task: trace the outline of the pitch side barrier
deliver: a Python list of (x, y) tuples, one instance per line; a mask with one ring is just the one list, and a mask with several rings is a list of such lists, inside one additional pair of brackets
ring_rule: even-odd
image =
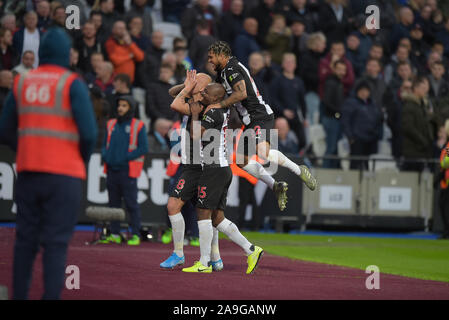
[[(283, 213), (279, 210), (273, 193), (261, 180), (255, 185), (254, 190), (258, 211), (252, 211), (248, 204), (245, 220), (251, 220), (252, 212), (257, 212), (258, 225), (273, 228), (279, 231), (287, 231), (285, 227), (294, 228), (314, 226), (367, 227), (385, 227), (427, 230), (435, 209), (434, 202), (434, 174), (428, 170), (421, 172), (402, 172), (396, 169), (380, 168), (380, 163), (392, 160), (376, 159), (370, 171), (321, 169), (318, 164), (322, 158), (311, 159), (315, 166), (312, 171), (317, 177), (319, 185), (317, 190), (313, 192), (304, 187), (300, 180), (285, 168), (279, 167), (274, 176), (276, 180), (283, 180), (289, 184), (287, 209)], [(166, 206), (169, 195), (169, 178), (165, 173), (169, 158), (168, 154), (149, 153), (145, 158), (144, 169), (138, 180), (138, 201), (141, 207), (142, 217), (142, 225), (167, 225)], [(84, 184), (84, 193), (82, 209), (79, 215), (79, 223), (94, 223), (92, 219), (86, 216), (85, 211), (88, 206), (107, 206), (108, 200), (100, 151), (98, 150), (92, 156), (87, 166), (87, 178)], [(15, 164), (15, 155), (8, 147), (0, 146), (0, 221), (8, 222), (15, 221), (14, 187), (16, 179)], [(225, 215), (234, 221), (238, 221), (239, 193), (239, 178), (234, 175), (228, 194), (228, 205)], [(303, 164), (303, 159), (296, 157), (289, 157), (298, 164)], [(431, 165), (438, 167), (434, 160), (419, 160)], [(339, 159), (345, 161), (351, 158)]]
[[(350, 170), (318, 168), (311, 170), (319, 182), (319, 187), (316, 192), (312, 192), (305, 187), (303, 193), (303, 212), (306, 217), (306, 225), (320, 225), (411, 229), (429, 231), (431, 220), (438, 209), (434, 206), (435, 186), (434, 181), (438, 180), (439, 165), (436, 159), (414, 159), (413, 162), (423, 164), (424, 168), (421, 172), (402, 171), (398, 169), (404, 163), (413, 161), (402, 159), (358, 157), (341, 158), (337, 157), (326, 157), (342, 161), (340, 162), (355, 160), (368, 161), (368, 169)], [(311, 161), (321, 162), (322, 158), (316, 158)]]

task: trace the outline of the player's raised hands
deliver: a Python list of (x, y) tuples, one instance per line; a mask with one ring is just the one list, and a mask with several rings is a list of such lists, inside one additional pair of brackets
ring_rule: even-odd
[(185, 88), (188, 92), (191, 92), (195, 86), (197, 82), (196, 75), (196, 70), (189, 70), (188, 69), (186, 78), (184, 82)]

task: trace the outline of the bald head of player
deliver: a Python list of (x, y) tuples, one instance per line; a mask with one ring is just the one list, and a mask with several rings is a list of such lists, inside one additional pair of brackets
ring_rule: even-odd
[(208, 75), (204, 73), (198, 73), (196, 76), (196, 80), (197, 82), (195, 86), (192, 91), (192, 96), (194, 101), (196, 102), (200, 101), (204, 98), (203, 97), (201, 93), (205, 88), (208, 85), (212, 82), (212, 78)]
[(201, 102), (205, 105), (209, 105), (212, 104), (217, 103), (223, 100), (226, 92), (224, 88), (221, 84), (217, 83), (209, 83), (201, 92), (202, 98)]

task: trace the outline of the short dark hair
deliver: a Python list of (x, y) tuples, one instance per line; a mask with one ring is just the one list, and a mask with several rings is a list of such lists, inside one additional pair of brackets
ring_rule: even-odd
[(412, 85), (412, 90), (416, 88), (418, 86), (425, 81), (428, 81), (427, 77), (422, 75), (421, 75), (417, 77), (413, 80)]
[(89, 17), (92, 18), (92, 16), (97, 15), (103, 16), (102, 15), (101, 11), (96, 10), (92, 10), (90, 13)]
[(344, 60), (343, 59), (340, 59), (336, 60), (333, 64), (334, 69), (337, 65), (338, 64), (343, 64), (346, 68), (346, 64)]
[(438, 60), (434, 62), (433, 62), (431, 66), (432, 67), (435, 65), (439, 65), (443, 67), (444, 69), (445, 67), (445, 65), (442, 60)]
[(208, 47), (208, 52), (212, 52), (217, 55), (224, 55), (225, 57), (229, 57), (232, 55), (232, 51), (228, 43), (224, 41), (217, 41)]
[(379, 59), (373, 58), (369, 58), (366, 63), (366, 66), (369, 62), (373, 61), (377, 62), (382, 70), (383, 67), (383, 64), (382, 63)]
[(116, 81), (118, 80), (124, 83), (125, 83), (128, 88), (131, 88), (131, 80), (128, 74), (120, 73), (115, 76), (114, 81)]

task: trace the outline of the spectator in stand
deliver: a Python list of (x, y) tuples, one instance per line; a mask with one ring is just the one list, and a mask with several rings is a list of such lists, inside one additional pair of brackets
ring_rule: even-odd
[(111, 30), (117, 21), (121, 19), (120, 15), (114, 10), (114, 6), (115, 6), (114, 0), (100, 0), (100, 11), (102, 15), (102, 25), (104, 26), (105, 30)]
[[(402, 112), (402, 154), (407, 160), (411, 160), (419, 158), (433, 158), (434, 135), (432, 126), (427, 97), (429, 89), (429, 83), (427, 78), (423, 77), (419, 77), (413, 81), (412, 88), (412, 94), (405, 97)], [(424, 164), (420, 162), (412, 162), (404, 162), (402, 169), (406, 171), (416, 171), (420, 172), (424, 169)]]
[(55, 27), (55, 26), (63, 28), (67, 31), (67, 29), (65, 29), (65, 25), (67, 16), (65, 10), (63, 6), (59, 4), (52, 9), (51, 20), (50, 25), (49, 23), (48, 28)]
[[(389, 85), (392, 80), (398, 78), (398, 75), (396, 71), (399, 64), (406, 62), (412, 67), (412, 63), (409, 57), (409, 51), (407, 47), (403, 45), (402, 45), (397, 48), (396, 53), (396, 54), (392, 56), (390, 61), (391, 61), (385, 68), (384, 72), (384, 76), (386, 84)], [(414, 71), (413, 68), (412, 71)]]
[(0, 115), (3, 108), (3, 105), (6, 100), (6, 97), (11, 90), (13, 85), (14, 77), (13, 79), (13, 74), (11, 71), (7, 70), (0, 70)]
[(35, 55), (33, 51), (29, 50), (26, 50), (22, 56), (21, 63), (13, 68), (12, 70), (14, 75), (21, 74), (29, 71), (33, 69), (34, 69)]
[(408, 7), (402, 7), (399, 12), (399, 19), (398, 23), (394, 24), (390, 34), (389, 47), (390, 45), (390, 52), (395, 52), (399, 43), (399, 40), (403, 38), (409, 38), (410, 34), (410, 29), (414, 22), (414, 15), (412, 10)]
[(195, 69), (199, 72), (206, 72), (207, 57), (208, 51), (209, 46), (215, 42), (216, 40), (210, 33), (209, 23), (205, 20), (200, 20), (197, 25), (195, 34), (192, 39), (190, 43), (189, 50), (189, 55), (192, 60), (193, 65)]
[[(305, 26), (305, 21), (301, 18), (295, 18), (291, 23), (290, 28), (292, 33), (290, 41), (290, 51), (296, 55), (297, 59), (297, 64), (298, 66), (303, 55), (307, 49), (307, 42), (309, 35), (306, 31)], [(299, 74), (299, 68), (298, 71)]]
[(35, 61), (33, 67), (35, 68), (39, 65), (38, 56), (39, 46), (40, 42), (41, 34), (37, 26), (38, 19), (37, 15), (34, 11), (30, 11), (25, 14), (24, 19), (24, 26), (14, 34), (13, 39), (13, 45), (19, 54), (22, 55), (26, 51), (30, 50), (34, 52), (35, 56)]
[(284, 154), (289, 154), (293, 155), (298, 156), (300, 151), (297, 138), (295, 133), (290, 129), (288, 121), (284, 117), (280, 117), (275, 120), (275, 124), (274, 129), (278, 130), (278, 150)]
[(272, 79), (270, 78), (265, 65), (264, 58), (261, 53), (255, 52), (250, 55), (249, 60), (249, 70), (251, 76), (255, 82), (260, 94), (264, 99), (264, 101), (270, 105), (272, 105), (269, 87)]
[(445, 18), (444, 23), (444, 29), (440, 30), (436, 35), (436, 39), (443, 43), (444, 47), (444, 55), (447, 57), (449, 57), (449, 16)]
[(426, 4), (427, 5), (423, 6), (420, 12), (416, 17), (415, 22), (416, 23), (420, 24), (422, 26), (423, 34), (423, 38), (426, 43), (429, 44), (433, 43), (435, 39), (435, 30), (433, 30), (432, 15), (432, 8), (430, 5)]
[(160, 153), (164, 152), (168, 153), (170, 150), (170, 140), (168, 134), (174, 122), (163, 118), (159, 118), (154, 123), (154, 130), (150, 133), (148, 138), (149, 142), (149, 152)]
[(124, 21), (119, 20), (114, 23), (111, 36), (106, 43), (105, 47), (110, 60), (113, 64), (114, 68), (117, 73), (125, 73), (129, 75), (132, 83), (134, 82), (135, 72), (135, 63), (140, 62), (144, 60), (144, 53), (132, 40), (128, 32)]
[(251, 17), (249, 17), (244, 20), (243, 27), (239, 35), (235, 38), (234, 45), (234, 49), (233, 53), (235, 56), (243, 65), (248, 66), (248, 59), (250, 55), (254, 52), (260, 51), (260, 47), (257, 41), (258, 27), (258, 23), (256, 19)]
[(162, 1), (162, 8), (163, 20), (167, 22), (173, 23), (180, 24), (182, 15), (185, 10), (185, 9), (191, 2), (191, 0), (166, 0)]
[(318, 93), (319, 83), (319, 65), (326, 48), (326, 37), (321, 31), (310, 35), (307, 42), (307, 49), (298, 64), (299, 68), (297, 68), (299, 75), (304, 82), (306, 92), (305, 99), (307, 110), (307, 119), (310, 124), (315, 124), (314, 121), (315, 114), (319, 114), (319, 110), (320, 98)]
[(44, 32), (49, 26), (51, 21), (50, 14), (51, 13), (50, 8), (50, 4), (47, 0), (43, 0), (36, 3), (36, 12), (38, 16), (38, 24), (37, 26), (41, 32)]
[(434, 108), (435, 113), (435, 117), (438, 121), (438, 126), (443, 126), (445, 121), (445, 120), (449, 118), (449, 81), (443, 78), (446, 71), (443, 61), (437, 61), (432, 64), (431, 68), (431, 72), (428, 76), (429, 84), (430, 85), (429, 92), (429, 98)]
[(385, 65), (386, 59), (386, 58), (384, 55), (384, 51), (383, 47), (381, 43), (375, 42), (370, 48), (367, 60), (370, 59), (375, 59), (380, 61), (382, 65)]
[(78, 67), (79, 57), (79, 53), (77, 49), (73, 48), (71, 48), (70, 53), (69, 69), (72, 71), (78, 73), (82, 78), (84, 75), (84, 74), (80, 68)]
[(173, 97), (168, 94), (168, 90), (172, 87), (170, 80), (173, 76), (173, 71), (170, 65), (163, 64), (160, 69), (159, 81), (150, 84), (147, 90), (146, 97), (146, 113), (147, 117), (151, 119), (152, 123), (155, 123), (156, 120), (161, 118), (169, 120), (174, 121), (177, 114), (169, 107), (173, 101)]
[(220, 39), (230, 44), (233, 52), (235, 51), (234, 42), (236, 38), (240, 33), (243, 28), (243, 23), (245, 18), (244, 11), (244, 5), (243, 0), (232, 0), (230, 10), (224, 13), (219, 22), (218, 27)]
[(101, 149), (103, 142), (105, 138), (106, 128), (106, 124), (108, 119), (108, 115), (110, 108), (109, 104), (103, 92), (97, 87), (92, 87), (90, 90), (90, 97), (93, 105), (98, 131), (96, 146), (96, 148)]
[(364, 75), (356, 82), (355, 87), (357, 88), (358, 84), (362, 81), (367, 82), (370, 86), (370, 98), (375, 106), (377, 106), (381, 110), (383, 109), (383, 105), (382, 98), (384, 96), (386, 89), (386, 85), (382, 73), (382, 66), (380, 61), (376, 59), (369, 59), (366, 64)]
[(7, 69), (5, 70), (10, 70), (14, 67), (19, 63), (19, 59), (20, 57), (15, 48), (12, 46), (13, 40), (12, 34), (10, 30), (4, 28), (0, 28), (0, 70)]
[(153, 31), (153, 22), (150, 8), (148, 5), (148, 0), (133, 0), (131, 9), (127, 13), (127, 20), (130, 21), (134, 17), (140, 17), (142, 24), (141, 31), (142, 29), (142, 36), (149, 40)]
[(210, 35), (214, 36), (214, 37), (218, 36), (218, 31), (217, 27), (218, 15), (214, 7), (209, 4), (209, 0), (195, 0), (192, 2), (192, 6), (187, 8), (182, 15), (181, 23), (181, 27), (184, 37), (188, 40), (189, 44), (195, 35), (196, 27), (199, 21), (203, 20), (207, 21), (209, 29)]
[(366, 19), (365, 15), (357, 16), (356, 23), (357, 30), (352, 33), (358, 37), (360, 44), (358, 49), (363, 66), (365, 65), (368, 58), (370, 50), (373, 44), (373, 39), (376, 37), (377, 31), (376, 29), (368, 29), (366, 26)]
[(93, 67), (90, 62), (92, 53), (101, 53), (104, 55), (106, 54), (106, 50), (104, 46), (98, 39), (96, 35), (96, 30), (95, 26), (93, 22), (88, 21), (83, 25), (82, 30), (82, 38), (79, 38), (75, 43), (75, 47), (78, 51), (80, 53), (78, 67), (85, 73), (89, 73), (94, 71)]
[[(343, 80), (347, 73), (347, 63), (343, 60), (336, 60), (332, 65), (332, 74), (327, 77), (324, 84), (324, 94), (321, 103), (321, 122), (324, 128), (326, 135), (326, 147), (325, 156), (337, 155), (337, 145), (342, 136), (341, 119), (341, 114), (343, 105), (346, 95), (345, 93)], [(334, 159), (325, 159), (323, 163), (323, 168), (340, 168), (339, 161)]]
[(306, 141), (304, 129), (307, 125), (306, 116), (306, 107), (304, 98), (305, 92), (303, 81), (295, 75), (296, 65), (296, 58), (294, 54), (290, 53), (285, 53), (282, 60), (282, 66), (283, 72), (279, 77), (273, 80), (271, 87), (270, 94), (277, 116), (285, 117), (289, 123), (289, 125), (296, 134), (299, 142), (299, 148), (301, 149), (306, 145)]
[(84, 74), (84, 78), (87, 84), (93, 84), (97, 77), (97, 71), (100, 64), (100, 63), (105, 61), (103, 54), (98, 52), (93, 52), (91, 55), (90, 59), (90, 63), (93, 71)]
[(275, 14), (273, 18), (272, 24), (266, 37), (265, 42), (267, 46), (267, 50), (271, 53), (272, 61), (278, 65), (282, 65), (283, 55), (289, 50), (290, 46), (291, 30), (286, 24), (286, 20), (284, 16), (279, 14)]
[(287, 19), (287, 24), (290, 25), (295, 21), (303, 21), (305, 27), (305, 31), (308, 33), (314, 32), (318, 27), (318, 14), (310, 10), (307, 0), (292, 0), (290, 5), (284, 9), (284, 14)]
[[(355, 88), (355, 96), (349, 98), (343, 103), (341, 122), (343, 132), (349, 140), (350, 146), (350, 156), (369, 156), (377, 153), (378, 146), (378, 142), (382, 137), (382, 121), (383, 119), (382, 110), (372, 102), (371, 95), (371, 85), (366, 81), (360, 81)], [(352, 160), (350, 166), (351, 169), (368, 169), (368, 161)]]
[(12, 35), (18, 30), (16, 23), (16, 19), (15, 15), (11, 13), (6, 13), (8, 14), (3, 15), (1, 19), (0, 27), (11, 31)]
[(176, 83), (183, 83), (185, 79), (186, 75), (186, 70), (190, 70), (193, 68), (193, 64), (190, 58), (187, 54), (188, 53), (187, 48), (187, 44), (185, 40), (181, 38), (175, 38), (173, 42), (173, 52), (176, 57), (176, 66), (174, 76), (176, 80)]
[(258, 23), (259, 28), (258, 29), (258, 37), (257, 35), (259, 45), (264, 48), (266, 47), (265, 39), (268, 34), (269, 29), (272, 24), (273, 20), (273, 16), (280, 11), (276, 4), (276, 0), (263, 0), (263, 3), (261, 0), (257, 7), (252, 10), (248, 16), (256, 19)]
[(106, 95), (111, 95), (114, 90), (113, 82), (114, 80), (114, 68), (111, 62), (106, 61), (101, 63), (100, 63), (97, 69), (97, 78), (95, 82), (94, 83), (95, 86), (99, 87), (102, 92)]
[(333, 67), (336, 61), (340, 60), (344, 61), (346, 65), (345, 76), (342, 80), (344, 87), (344, 94), (347, 96), (351, 89), (355, 79), (353, 67), (351, 63), (345, 56), (345, 47), (343, 42), (338, 41), (330, 44), (330, 51), (325, 57), (320, 60), (319, 71), (320, 83), (319, 87), (320, 97), (323, 97), (324, 93), (323, 91), (326, 78), (332, 73), (334, 72)]
[(162, 61), (162, 57), (165, 52), (165, 49), (163, 49), (164, 36), (163, 32), (159, 30), (155, 30), (152, 34), (151, 39), (151, 43), (147, 51), (147, 53), (155, 58), (157, 63), (160, 65)]
[(351, 13), (347, 7), (344, 0), (325, 0), (325, 3), (320, 6), (319, 17), (319, 26), (321, 31), (326, 35), (329, 44), (337, 41), (342, 42), (345, 40), (346, 36), (350, 32), (353, 19), (351, 16)]
[[(123, 96), (132, 96), (131, 86), (132, 86), (130, 76), (124, 73), (116, 74), (113, 81), (113, 85), (114, 89), (111, 94), (105, 96), (108, 103), (111, 108), (109, 112), (109, 118), (115, 118), (117, 115), (117, 110), (113, 107), (118, 105), (118, 99)], [(135, 109), (134, 114), (135, 118), (140, 119), (140, 113), (139, 106), (136, 102), (137, 105)]]
[(360, 40), (354, 32), (347, 37), (346, 42), (346, 52), (345, 54), (348, 59), (351, 63), (353, 67), (355, 75), (356, 78), (360, 77), (363, 72), (365, 66), (364, 61), (361, 50), (360, 49)]
[(129, 19), (128, 26), (129, 32), (133, 41), (137, 44), (140, 49), (145, 52), (149, 46), (150, 42), (149, 37), (145, 36), (142, 32), (144, 23), (143, 22), (142, 18), (139, 16), (134, 16)]
[(111, 30), (107, 30), (103, 24), (103, 17), (100, 11), (95, 11), (94, 9), (90, 14), (90, 21), (94, 24), (96, 31), (96, 37), (98, 40), (98, 42), (104, 45), (108, 38)]
[(423, 36), (423, 30), (421, 24), (415, 23), (411, 29), (410, 32), (411, 49), (410, 54), (410, 59), (414, 64), (417, 68), (418, 72), (422, 74), (425, 73), (426, 66), (427, 60), (426, 62), (426, 57), (430, 50), (430, 46), (424, 41)]

